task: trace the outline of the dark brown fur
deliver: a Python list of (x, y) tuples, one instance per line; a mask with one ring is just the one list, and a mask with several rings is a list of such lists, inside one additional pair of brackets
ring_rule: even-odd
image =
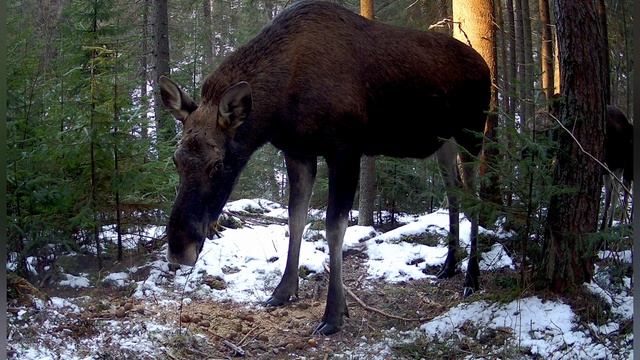
[[(281, 305), (297, 292), (297, 270), (300, 239), (316, 169), (317, 156), (325, 157), (329, 170), (329, 194), (327, 214), (327, 235), (329, 243), (331, 272), (325, 316), (317, 332), (327, 334), (337, 331), (347, 310), (341, 283), (341, 244), (358, 179), (359, 160), (363, 154), (423, 158), (432, 154), (443, 145), (442, 139), (453, 138), (475, 156), (481, 150), (481, 140), (470, 132), (483, 131), (490, 94), (489, 70), (482, 58), (470, 47), (446, 35), (399, 28), (367, 20), (337, 5), (329, 3), (301, 1), (286, 9), (254, 39), (231, 55), (206, 80), (202, 89), (202, 105), (198, 107), (168, 79), (161, 80), (164, 102), (184, 124), (184, 134), (175, 156), (181, 182), (168, 227), (170, 260), (193, 265), (203, 244), (207, 224), (218, 217), (240, 172), (253, 152), (268, 141), (285, 153), (290, 183), (290, 242), (287, 266), (281, 282), (268, 304)], [(477, 289), (477, 274), (471, 274), (465, 285)], [(477, 259), (473, 253), (471, 263), (477, 273)]]
[[(626, 188), (630, 189), (633, 178), (633, 126), (628, 120), (624, 113), (618, 108), (608, 104), (606, 118), (606, 126), (604, 156), (605, 163), (609, 169), (622, 179)], [(604, 172), (605, 195), (605, 199), (602, 220), (600, 229), (603, 230), (607, 227), (612, 225), (615, 205), (615, 200), (617, 197), (617, 189), (616, 182), (611, 177), (610, 173)], [(625, 212), (626, 210), (628, 195), (629, 194), (625, 193), (623, 204), (623, 208)]]

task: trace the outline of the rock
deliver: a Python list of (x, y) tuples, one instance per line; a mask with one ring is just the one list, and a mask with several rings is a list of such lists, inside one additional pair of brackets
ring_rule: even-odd
[(121, 318), (122, 318), (126, 315), (126, 311), (124, 307), (121, 307), (117, 309), (115, 313), (116, 317)]
[(182, 314), (180, 318), (180, 321), (184, 323), (188, 323), (191, 322), (191, 318), (189, 314)]
[(222, 290), (227, 288), (227, 285), (225, 281), (219, 276), (218, 276), (207, 275), (203, 277), (202, 282), (207, 285), (213, 289), (218, 290)]
[(316, 347), (317, 345), (317, 340), (313, 338), (309, 338), (311, 339), (308, 339), (307, 344), (308, 345), (311, 347)]

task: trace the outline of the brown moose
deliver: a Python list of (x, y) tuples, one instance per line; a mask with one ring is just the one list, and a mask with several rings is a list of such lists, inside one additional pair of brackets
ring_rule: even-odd
[[(300, 245), (319, 155), (325, 157), (329, 173), (329, 189), (326, 224), (330, 255), (330, 278), (324, 317), (313, 333), (330, 334), (339, 330), (347, 311), (341, 276), (343, 238), (358, 181), (360, 159), (363, 154), (422, 158), (432, 155), (451, 137), (467, 151), (460, 155), (465, 159), (480, 152), (483, 140), (476, 133), (483, 131), (490, 95), (490, 71), (481, 56), (470, 47), (444, 34), (404, 29), (368, 20), (333, 3), (300, 1), (287, 8), (253, 39), (233, 53), (205, 80), (202, 90), (202, 103), (198, 105), (166, 76), (159, 80), (163, 102), (184, 126), (182, 138), (173, 157), (181, 179), (179, 191), (171, 212), (168, 228), (168, 259), (175, 263), (193, 265), (202, 249), (208, 225), (219, 216), (243, 167), (258, 148), (269, 142), (284, 153), (290, 185), (289, 216), (290, 236), (287, 263), (282, 279), (266, 303), (275, 306), (283, 305), (297, 294)], [(465, 282), (466, 294), (478, 288), (478, 263), (474, 248), (478, 221), (473, 221), (471, 256)], [(452, 246), (440, 276), (450, 276), (455, 268), (455, 250)], [(449, 170), (456, 157), (443, 150), (439, 158)], [(472, 167), (468, 162), (464, 172), (467, 185), (473, 186)], [(449, 242), (457, 244), (457, 232)]]

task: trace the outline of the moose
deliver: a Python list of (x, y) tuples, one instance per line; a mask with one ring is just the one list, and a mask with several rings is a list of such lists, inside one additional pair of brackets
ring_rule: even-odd
[[(604, 148), (605, 150), (604, 161), (607, 166), (615, 175), (618, 179), (622, 179), (625, 187), (630, 189), (633, 178), (633, 126), (628, 120), (624, 113), (618, 108), (608, 104), (606, 111), (606, 128)], [(600, 230), (604, 230), (607, 226), (611, 227), (614, 215), (614, 210), (617, 197), (617, 186), (615, 186), (615, 181), (609, 173), (604, 173), (605, 199)], [(628, 198), (628, 194), (625, 192), (623, 203), (623, 211), (626, 212)]]
[[(180, 183), (168, 224), (168, 261), (193, 266), (202, 249), (209, 224), (218, 218), (243, 168), (253, 153), (268, 142), (284, 153), (289, 182), (289, 242), (286, 266), (280, 282), (266, 302), (267, 306), (282, 306), (297, 296), (299, 253), (319, 155), (324, 157), (328, 167), (329, 189), (326, 221), (330, 271), (326, 305), (322, 320), (313, 333), (327, 335), (339, 331), (348, 312), (341, 277), (343, 240), (359, 177), (360, 157), (366, 155), (424, 158), (443, 148), (437, 155), (450, 186), (464, 185), (470, 192), (474, 187), (474, 165), (470, 160), (481, 152), (483, 131), (490, 98), (490, 72), (483, 58), (469, 46), (445, 34), (404, 29), (368, 20), (338, 5), (326, 2), (300, 1), (285, 9), (253, 39), (230, 55), (203, 83), (201, 105), (197, 104), (168, 77), (160, 77), (159, 84), (163, 103), (183, 126), (183, 133), (174, 155)], [(464, 284), (466, 295), (478, 289), (479, 270), (475, 244), (478, 225), (475, 219), (470, 258)], [(455, 265), (456, 233), (450, 236), (450, 248), (440, 277), (452, 276)], [(453, 139), (458, 144), (463, 165), (462, 184), (451, 177), (455, 168), (455, 153), (447, 139)], [(451, 218), (457, 230), (459, 218)]]
[[(618, 190), (617, 181), (613, 177), (621, 179), (625, 188), (630, 189), (633, 178), (633, 127), (622, 110), (613, 105), (607, 105), (605, 115), (604, 157), (603, 162), (611, 172), (602, 169), (605, 191), (604, 207), (602, 213), (602, 219), (600, 223), (600, 232), (607, 227), (611, 227), (613, 220), (616, 203)], [(537, 135), (547, 137), (556, 141), (560, 130), (551, 114), (558, 114), (562, 99), (561, 95), (556, 93), (551, 98), (550, 109), (540, 109), (536, 114), (535, 129), (530, 127), (529, 131), (535, 131)], [(627, 208), (629, 194), (625, 192), (623, 203), (623, 209)]]

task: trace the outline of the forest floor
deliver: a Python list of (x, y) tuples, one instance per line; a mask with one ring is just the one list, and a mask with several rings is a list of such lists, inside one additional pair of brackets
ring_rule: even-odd
[[(483, 238), (495, 243), (482, 255), (481, 290), (464, 300), (461, 295), (464, 271), (450, 279), (438, 281), (433, 276), (444, 260), (448, 213), (441, 211), (432, 214), (399, 217), (405, 225), (386, 232), (352, 225), (345, 236), (343, 282), (353, 296), (347, 295), (349, 315), (341, 332), (330, 336), (317, 336), (310, 334), (323, 315), (328, 277), (323, 265), (329, 258), (321, 222), (323, 211), (311, 211), (311, 224), (306, 230), (301, 253), (300, 287), (297, 299), (287, 306), (276, 308), (261, 306), (279, 280), (285, 263), (287, 246), (286, 209), (268, 201), (242, 200), (227, 205), (227, 223), (244, 226), (223, 231), (222, 237), (207, 241), (197, 265), (192, 268), (171, 269), (163, 258), (167, 246), (156, 242), (148, 251), (134, 245), (122, 263), (106, 261), (102, 272), (96, 272), (95, 256), (70, 253), (56, 260), (57, 277), (37, 289), (15, 278), (8, 308), (8, 355), (14, 359), (213, 359), (238, 357), (272, 359), (371, 359), (578, 358), (629, 359), (632, 355), (633, 298), (631, 292), (631, 251), (601, 252), (595, 280), (573, 295), (563, 297), (518, 286), (520, 276), (513, 234), (502, 231), (482, 231)], [(463, 220), (460, 231), (463, 246), (468, 243), (469, 221)], [(114, 236), (107, 228), (104, 237)]]

